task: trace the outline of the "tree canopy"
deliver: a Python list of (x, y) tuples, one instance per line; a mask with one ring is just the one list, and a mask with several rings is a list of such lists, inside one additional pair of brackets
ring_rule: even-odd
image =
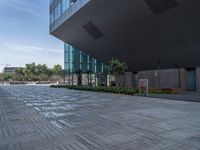
[(15, 72), (13, 74), (9, 74), (5, 73), (0, 74), (0, 81), (7, 81), (11, 80), (16, 81), (47, 81), (51, 79), (55, 79), (51, 76), (62, 76), (62, 71), (63, 73), (62, 66), (58, 64), (53, 67), (54, 68), (50, 68), (45, 64), (36, 64), (33, 62), (34, 63), (26, 64), (24, 68), (20, 67), (15, 69)]
[(53, 74), (57, 75), (61, 75), (62, 73), (62, 66), (58, 64), (56, 65), (54, 65), (53, 70)]
[(120, 75), (124, 74), (127, 69), (128, 69), (127, 65), (123, 62), (121, 62), (117, 59), (112, 58), (112, 59), (109, 63), (109, 73), (115, 76), (117, 87), (119, 84), (119, 80), (118, 82), (119, 76)]

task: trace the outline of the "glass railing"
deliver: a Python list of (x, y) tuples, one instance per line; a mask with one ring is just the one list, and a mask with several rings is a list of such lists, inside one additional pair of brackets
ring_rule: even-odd
[[(57, 5), (52, 8), (55, 8), (51, 10), (50, 13), (50, 25), (56, 26), (54, 25), (53, 24), (60, 18), (61, 18), (62, 15), (65, 14), (63, 18), (66, 20), (67, 19), (71, 16), (78, 10), (88, 2), (91, 0), (62, 0), (57, 4), (55, 4)], [(61, 22), (64, 20), (62, 19), (61, 19), (62, 21)], [(50, 0), (52, 1), (54, 0)]]
[[(66, 11), (70, 6), (74, 4), (75, 3), (70, 0), (61, 0), (54, 8), (50, 13), (50, 24), (52, 24)], [(50, 0), (50, 5), (53, 1), (54, 0)]]

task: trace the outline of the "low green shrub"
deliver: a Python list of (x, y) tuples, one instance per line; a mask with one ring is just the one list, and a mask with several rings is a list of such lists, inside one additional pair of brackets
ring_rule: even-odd
[(56, 88), (65, 88), (77, 90), (89, 91), (100, 92), (111, 93), (120, 94), (133, 95), (137, 92), (136, 91), (134, 88), (130, 88), (116, 87), (105, 87), (101, 86), (95, 87), (87, 86), (83, 86), (67, 85), (52, 85), (49, 87)]
[[(68, 85), (51, 85), (52, 88), (65, 88), (77, 90), (90, 91), (99, 92), (112, 93), (119, 94), (134, 95), (135, 93), (139, 93), (138, 89), (132, 88), (116, 87), (106, 87), (100, 86), (96, 87), (86, 86)], [(150, 88), (149, 91), (150, 94), (176, 94), (181, 93), (182, 90), (181, 89), (161, 88), (163, 89), (154, 88)], [(142, 94), (144, 91), (144, 89), (142, 89)]]

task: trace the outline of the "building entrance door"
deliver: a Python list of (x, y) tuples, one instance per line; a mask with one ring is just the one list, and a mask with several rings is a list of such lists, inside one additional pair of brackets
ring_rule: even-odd
[(77, 84), (80, 85), (82, 85), (82, 74), (80, 74), (82, 73), (78, 74), (77, 80), (78, 80)]
[(194, 68), (189, 68), (191, 69), (186, 69), (186, 89), (189, 91), (196, 91), (196, 69)]

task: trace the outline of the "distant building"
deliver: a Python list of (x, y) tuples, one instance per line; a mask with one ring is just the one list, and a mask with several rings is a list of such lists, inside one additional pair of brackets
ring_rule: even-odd
[(4, 67), (3, 69), (3, 73), (12, 74), (13, 74), (18, 67)]

